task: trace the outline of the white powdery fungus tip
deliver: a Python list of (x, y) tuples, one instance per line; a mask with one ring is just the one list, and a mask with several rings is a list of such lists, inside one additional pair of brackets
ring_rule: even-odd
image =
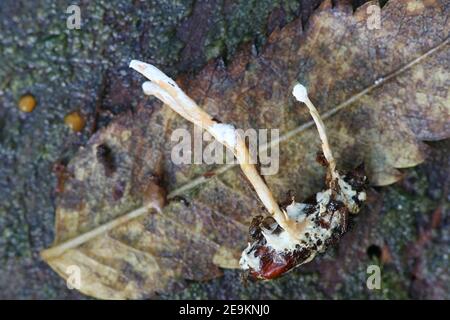
[(173, 80), (156, 67), (150, 64), (137, 60), (131, 60), (129, 67), (135, 70), (143, 75), (150, 80), (156, 82), (161, 81), (167, 83), (173, 87), (177, 87), (177, 86)]
[(131, 60), (129, 67), (140, 73), (148, 78), (149, 77), (145, 74), (147, 73), (151, 70), (149, 70), (150, 68), (148, 67), (153, 67), (153, 66), (144, 62), (137, 60)]
[(131, 68), (135, 70), (140, 72), (139, 70), (143, 68), (145, 68), (146, 65), (147, 64), (138, 60), (131, 60), (129, 66)]
[(294, 87), (292, 93), (297, 100), (301, 102), (306, 102), (308, 98), (307, 90), (304, 86), (299, 83), (297, 83)]
[(236, 145), (236, 133), (235, 128), (233, 125), (227, 124), (216, 123), (209, 127), (211, 133), (219, 142), (227, 144), (229, 147), (234, 148)]

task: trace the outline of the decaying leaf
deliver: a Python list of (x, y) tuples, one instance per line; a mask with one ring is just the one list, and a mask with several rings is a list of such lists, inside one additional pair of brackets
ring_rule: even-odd
[[(302, 31), (301, 21), (296, 21), (273, 33), (260, 56), (252, 56), (251, 50), (243, 50), (227, 68), (220, 61), (212, 62), (196, 76), (186, 76), (179, 81), (189, 95), (218, 119), (241, 128), (280, 128), (280, 172), (265, 178), (277, 199), (283, 199), (289, 190), (293, 190), (298, 201), (320, 189), (325, 173), (314, 160), (320, 144), (307, 111), (297, 106), (290, 93), (294, 82), (299, 81), (308, 87), (310, 96), (326, 120), (330, 141), (338, 163), (351, 168), (364, 161), (371, 182), (376, 185), (386, 185), (396, 181), (402, 176), (397, 169), (414, 166), (424, 160), (422, 140), (436, 140), (450, 136), (450, 107), (449, 0), (401, 0), (388, 2), (381, 12), (381, 29), (368, 28), (368, 6), (377, 4), (368, 3), (353, 12), (350, 6), (331, 7), (326, 1), (311, 18), (306, 31)], [(242, 175), (230, 165), (215, 168), (204, 165), (174, 165), (170, 159), (172, 144), (169, 136), (177, 128), (193, 128), (186, 121), (155, 104), (152, 108), (141, 108), (134, 114), (123, 114), (106, 128), (98, 132), (68, 165), (64, 188), (58, 199), (56, 217), (56, 238), (53, 247), (42, 253), (44, 260), (64, 278), (68, 278), (67, 267), (73, 265), (80, 267), (82, 293), (101, 298), (143, 298), (183, 286), (183, 279), (204, 280), (221, 275), (219, 267), (236, 268), (252, 215), (261, 214), (260, 205)], [(168, 191), (169, 204), (158, 214), (145, 191), (159, 188), (154, 185), (163, 187)], [(98, 157), (97, 147), (105, 144), (111, 152), (111, 167)]]

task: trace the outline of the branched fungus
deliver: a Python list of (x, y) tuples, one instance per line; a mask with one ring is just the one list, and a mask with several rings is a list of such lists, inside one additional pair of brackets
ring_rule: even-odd
[[(198, 126), (208, 131), (213, 137), (232, 151), (238, 160), (242, 170), (252, 185), (267, 210), (277, 221), (284, 229), (289, 230), (293, 229), (295, 225), (288, 220), (286, 213), (280, 209), (271, 192), (258, 172), (255, 166), (250, 160), (250, 155), (247, 147), (244, 138), (237, 133), (233, 125), (218, 122), (203, 110), (190, 98), (182, 91), (174, 81), (154, 66), (138, 61), (134, 60), (130, 62), (130, 67), (141, 73), (151, 81), (143, 83), (142, 87), (145, 94), (155, 96), (183, 117)], [(295, 229), (291, 232), (296, 232)]]
[(252, 277), (258, 279), (273, 279), (302, 264), (311, 261), (317, 254), (323, 251), (346, 230), (348, 213), (357, 213), (366, 197), (364, 189), (366, 178), (361, 167), (341, 176), (336, 169), (336, 164), (329, 145), (324, 125), (317, 110), (308, 98), (306, 88), (299, 84), (294, 87), (293, 94), (297, 100), (306, 104), (318, 130), (327, 167), (326, 190), (319, 192), (311, 203), (298, 203), (293, 200), (291, 204), (281, 209), (268, 187), (250, 160), (249, 152), (243, 137), (238, 134), (233, 125), (218, 123), (181, 90), (175, 82), (154, 66), (133, 59), (129, 66), (147, 77), (151, 81), (143, 83), (144, 94), (155, 96), (187, 120), (206, 130), (220, 142), (233, 151), (243, 172), (249, 180), (268, 213), (267, 217), (258, 216), (254, 218), (249, 229), (249, 244), (242, 254), (240, 261), (241, 268)]

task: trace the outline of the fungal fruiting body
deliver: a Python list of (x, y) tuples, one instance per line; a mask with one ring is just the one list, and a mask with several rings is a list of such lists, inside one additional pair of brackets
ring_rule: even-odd
[(306, 203), (299, 203), (294, 201), (284, 209), (289, 219), (303, 226), (298, 234), (293, 235), (281, 228), (277, 222), (270, 217), (263, 218), (259, 216), (254, 219), (249, 231), (249, 243), (241, 256), (240, 265), (243, 270), (247, 270), (250, 276), (257, 279), (273, 279), (300, 265), (311, 261), (317, 254), (325, 251), (327, 247), (339, 238), (346, 230), (349, 213), (357, 213), (366, 197), (364, 187), (366, 180), (363, 168), (360, 167), (341, 177), (337, 172), (335, 180), (327, 181), (328, 188), (316, 194), (314, 198)]
[(288, 221), (301, 226), (294, 231), (284, 229), (271, 217), (263, 218), (259, 216), (254, 219), (249, 231), (249, 243), (247, 247), (242, 253), (240, 263), (241, 268), (246, 271), (252, 277), (258, 279), (273, 279), (300, 265), (311, 261), (317, 254), (325, 251), (328, 246), (339, 238), (346, 230), (349, 213), (356, 214), (367, 197), (364, 188), (367, 180), (362, 165), (345, 175), (341, 175), (335, 168), (335, 162), (330, 149), (324, 125), (316, 109), (307, 96), (306, 88), (299, 84), (294, 87), (293, 94), (297, 100), (307, 105), (318, 129), (327, 168), (326, 189), (316, 194), (314, 198), (306, 203), (298, 203), (294, 201), (283, 209)]
[(201, 128), (207, 130), (214, 138), (232, 151), (236, 157), (243, 172), (254, 188), (256, 193), (270, 215), (272, 215), (283, 228), (288, 229), (286, 218), (274, 198), (270, 190), (263, 180), (255, 166), (251, 161), (248, 149), (245, 143), (245, 138), (239, 135), (232, 124), (228, 124), (220, 123), (202, 109), (189, 97), (184, 93), (174, 81), (154, 66), (137, 60), (132, 60), (129, 66), (151, 80), (143, 83), (142, 87), (145, 94), (155, 96), (178, 114)]
[(232, 151), (237, 159), (243, 172), (251, 184), (269, 215), (264, 220), (260, 215), (254, 219), (249, 231), (250, 235), (248, 247), (243, 251), (240, 261), (241, 267), (254, 277), (260, 279), (271, 279), (279, 276), (297, 266), (312, 260), (317, 253), (325, 250), (331, 241), (345, 231), (348, 213), (355, 213), (359, 210), (361, 202), (365, 200), (365, 193), (363, 188), (366, 178), (363, 172), (357, 169), (342, 177), (335, 169), (336, 165), (330, 149), (324, 125), (317, 111), (307, 96), (306, 88), (300, 85), (295, 86), (293, 93), (296, 98), (307, 105), (317, 127), (322, 143), (323, 154), (328, 168), (327, 181), (327, 189), (317, 194), (314, 201), (310, 203), (298, 203), (294, 201), (284, 209), (280, 208), (267, 185), (250, 159), (249, 152), (244, 139), (238, 134), (233, 125), (220, 123), (202, 109), (178, 87), (174, 81), (154, 66), (134, 59), (129, 66), (151, 80), (143, 83), (142, 87), (145, 94), (155, 96), (165, 104), (184, 118), (210, 133), (213, 137)]

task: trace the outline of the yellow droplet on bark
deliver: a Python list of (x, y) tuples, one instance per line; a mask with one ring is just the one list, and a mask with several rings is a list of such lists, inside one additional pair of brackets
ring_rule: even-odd
[(25, 94), (27, 95), (22, 96), (19, 101), (18, 103), (18, 107), (20, 111), (28, 113), (32, 112), (35, 108), (37, 104), (37, 102), (33, 95), (29, 94)]
[(77, 111), (75, 111), (68, 114), (64, 117), (64, 121), (67, 126), (74, 131), (77, 132), (81, 131), (85, 126), (85, 120), (83, 116)]

